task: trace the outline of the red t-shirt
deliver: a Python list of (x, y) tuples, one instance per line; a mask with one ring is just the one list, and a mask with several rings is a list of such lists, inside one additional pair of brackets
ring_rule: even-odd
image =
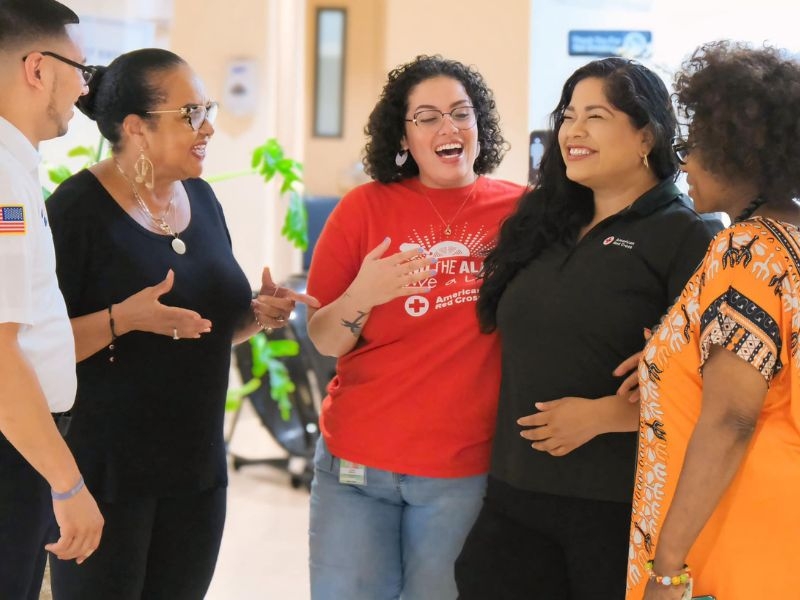
[[(415, 179), (387, 185), (374, 182), (358, 187), (344, 196), (330, 216), (314, 251), (307, 290), (325, 306), (341, 296), (358, 273), (365, 255), (390, 236), (392, 244), (384, 257), (419, 244), (438, 259), (436, 275), (418, 285), (432, 287), (430, 293), (398, 298), (372, 309), (357, 347), (338, 359), (336, 376), (330, 384), (322, 408), (321, 429), (330, 451), (340, 458), (384, 470), (426, 477), (467, 477), (488, 471), (500, 379), (500, 347), (496, 336), (480, 334), (475, 311), (479, 285), (476, 277), (489, 250), (493, 247), (500, 223), (511, 213), (524, 189), (517, 184), (480, 177), (467, 203), (460, 209), (472, 186), (445, 190), (425, 188)], [(451, 235), (446, 236), (442, 219), (450, 221)]]

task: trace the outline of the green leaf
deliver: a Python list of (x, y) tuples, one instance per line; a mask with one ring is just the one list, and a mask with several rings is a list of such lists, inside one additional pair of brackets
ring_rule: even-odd
[(299, 353), (300, 347), (297, 341), (293, 340), (270, 340), (267, 345), (269, 346), (270, 356), (275, 358), (297, 356)]
[(69, 150), (67, 154), (68, 157), (85, 157), (93, 161), (97, 153), (93, 147), (85, 146), (76, 146)]
[(57, 185), (61, 183), (71, 176), (72, 172), (67, 167), (62, 165), (50, 167), (48, 169), (48, 176), (51, 182), (57, 184)]
[(266, 153), (272, 160), (273, 164), (277, 164), (281, 160), (284, 158), (284, 152), (282, 147), (280, 143), (275, 138), (271, 138), (267, 140), (265, 145)]
[(253, 152), (251, 162), (251, 167), (256, 170), (262, 161), (265, 151), (264, 146), (258, 146)]
[(290, 199), (281, 233), (285, 237), (292, 242), (294, 246), (302, 250), (306, 250), (308, 246), (307, 221), (307, 213), (305, 205), (301, 197), (295, 190), (290, 190)]
[(291, 413), (292, 407), (290, 396), (296, 389), (294, 384), (291, 380), (285, 365), (281, 362), (273, 359), (270, 363), (270, 368), (269, 372), (270, 378), (270, 392), (271, 396), (277, 403), (283, 419), (287, 421)]
[(229, 389), (226, 395), (226, 399), (225, 410), (237, 410), (244, 398), (259, 389), (262, 383), (261, 379), (254, 377), (240, 387)]
[(252, 373), (254, 377), (263, 377), (269, 368), (268, 361), (270, 357), (270, 351), (268, 346), (266, 337), (262, 332), (250, 338), (252, 357)]

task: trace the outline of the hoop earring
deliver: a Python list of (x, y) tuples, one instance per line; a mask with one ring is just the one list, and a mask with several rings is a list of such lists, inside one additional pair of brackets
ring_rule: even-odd
[(642, 162), (645, 168), (647, 169), (651, 168), (649, 166), (649, 163), (647, 155), (644, 155), (642, 158)]
[(408, 158), (408, 150), (401, 150), (396, 153), (395, 159), (395, 163), (397, 167), (402, 167), (406, 162)]
[(152, 190), (154, 187), (154, 167), (152, 162), (144, 153), (143, 149), (140, 149), (140, 154), (134, 165), (135, 179), (136, 182), (144, 185), (148, 190)]

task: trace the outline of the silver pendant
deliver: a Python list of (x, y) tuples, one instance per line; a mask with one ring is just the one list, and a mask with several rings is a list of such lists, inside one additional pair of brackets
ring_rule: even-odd
[(187, 248), (185, 244), (180, 238), (174, 237), (171, 243), (172, 248), (177, 254), (181, 255), (185, 254)]

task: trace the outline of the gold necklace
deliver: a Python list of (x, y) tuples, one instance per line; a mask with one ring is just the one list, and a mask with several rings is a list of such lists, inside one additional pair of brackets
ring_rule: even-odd
[(166, 219), (167, 215), (170, 210), (174, 208), (175, 190), (173, 185), (170, 199), (166, 208), (160, 217), (156, 217), (150, 210), (144, 200), (140, 195), (133, 181), (127, 176), (116, 158), (113, 161), (118, 171), (129, 184), (133, 195), (142, 213), (159, 229), (167, 235), (173, 236), (171, 243), (171, 247), (178, 255), (184, 255), (187, 249), (185, 242), (179, 238), (178, 233), (172, 229)]
[(445, 235), (450, 236), (452, 232), (450, 227), (471, 198), (479, 180), (480, 176), (477, 176), (472, 186), (466, 197), (453, 216), (449, 221), (445, 220), (428, 195), (423, 184), (420, 181), (420, 190), (443, 225)]

